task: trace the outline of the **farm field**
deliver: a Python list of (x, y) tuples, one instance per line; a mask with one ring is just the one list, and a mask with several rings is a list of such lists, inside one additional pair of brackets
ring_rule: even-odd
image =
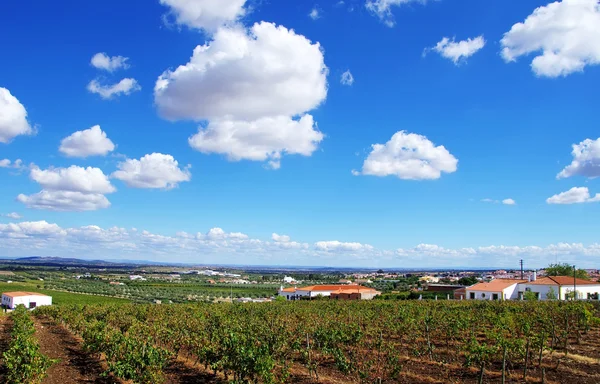
[[(600, 336), (596, 308), (584, 302), (337, 302), (324, 300), (309, 302), (249, 304), (215, 304), (203, 303), (179, 305), (107, 304), (42, 307), (34, 311), (38, 335), (55, 340), (51, 344), (59, 348), (50, 357), (60, 354), (60, 345), (65, 345), (81, 359), (92, 359), (96, 370), (110, 372), (109, 378), (127, 380), (138, 383), (216, 383), (223, 382), (246, 383), (425, 383), (600, 383)], [(68, 365), (61, 370), (82, 374), (75, 367)], [(47, 379), (52, 380), (52, 367)]]
[[(43, 284), (29, 283), (25, 282), (11, 283), (0, 282), (0, 292), (19, 291), (30, 291), (37, 292), (51, 296), (52, 296), (54, 306), (55, 305), (85, 304), (120, 303), (126, 303), (130, 300), (118, 298), (91, 294), (83, 294), (45, 289)], [(37, 288), (39, 284), (41, 288)]]

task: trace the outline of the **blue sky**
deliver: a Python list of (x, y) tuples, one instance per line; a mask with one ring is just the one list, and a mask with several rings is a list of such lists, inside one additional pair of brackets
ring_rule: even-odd
[(171, 0), (37, 3), (8, 0), (0, 5), (0, 174), (0, 255), (40, 255), (180, 261), (184, 262), (395, 267), (478, 266), (517, 266), (521, 257), (533, 268), (560, 261), (596, 268), (600, 249), (597, 220), (600, 204), (600, 144), (597, 115), (597, 86), (600, 82), (600, 4), (595, 0), (565, 0), (558, 2), (359, 0), (333, 1)]

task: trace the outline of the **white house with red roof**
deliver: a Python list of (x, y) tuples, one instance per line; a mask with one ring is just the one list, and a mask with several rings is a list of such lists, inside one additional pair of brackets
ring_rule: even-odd
[(539, 300), (556, 299), (561, 300), (565, 300), (571, 296), (576, 290), (576, 298), (580, 300), (600, 300), (600, 282), (595, 282), (567, 276), (550, 276), (537, 279), (534, 273), (530, 280), (508, 279), (495, 279), (488, 282), (482, 282), (466, 288), (466, 299), (473, 300), (511, 300), (522, 299), (527, 291), (534, 293)]
[(278, 295), (284, 297), (288, 300), (309, 299), (320, 297), (330, 297), (338, 299), (356, 299), (369, 300), (382, 293), (375, 289), (353, 284), (352, 285), (345, 284), (341, 285), (316, 285), (304, 287), (300, 287), (280, 288)]
[(521, 288), (523, 292), (529, 291), (535, 293), (538, 298), (542, 300), (553, 298), (564, 300), (568, 297), (572, 296), (574, 291), (576, 291), (576, 298), (580, 300), (596, 300), (600, 299), (600, 283), (568, 276), (549, 276), (533, 280), (523, 284)]

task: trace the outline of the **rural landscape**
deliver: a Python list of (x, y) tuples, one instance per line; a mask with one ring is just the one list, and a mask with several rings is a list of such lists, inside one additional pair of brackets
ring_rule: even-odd
[(598, 86), (600, 82), (600, 0), (34, 0), (0, 0), (0, 384), (600, 384), (600, 139)]
[[(575, 378), (582, 383), (597, 383), (600, 378), (600, 302), (596, 300), (544, 300), (529, 296), (517, 301), (456, 299), (438, 290), (443, 287), (457, 289), (485, 284), (490, 275), (501, 273), (519, 275), (522, 271), (322, 271), (303, 269), (295, 271), (253, 270), (157, 265), (128, 265), (70, 259), (62, 264), (60, 258), (29, 258), (1, 261), (2, 292), (34, 292), (52, 297), (52, 303), (28, 311), (23, 304), (9, 309), (0, 319), (3, 382), (19, 383), (337, 383), (568, 383)], [(355, 287), (358, 279), (365, 287), (379, 287), (378, 295), (369, 300), (335, 300), (332, 295), (286, 301), (280, 294), (290, 287)], [(590, 280), (598, 271), (570, 270), (571, 274)], [(552, 275), (569, 266), (556, 265), (539, 272)]]

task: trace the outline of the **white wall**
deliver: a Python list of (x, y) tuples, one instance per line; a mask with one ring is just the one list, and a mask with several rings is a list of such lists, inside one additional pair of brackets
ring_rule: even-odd
[[(547, 295), (551, 288), (554, 290), (555, 296), (561, 300), (565, 300), (568, 293), (573, 292), (574, 288), (576, 288), (578, 295), (577, 299), (583, 300), (587, 300), (588, 296), (588, 293), (593, 294), (600, 293), (600, 284), (586, 285), (578, 285), (575, 287), (572, 285), (565, 285), (561, 286), (553, 285), (545, 285), (529, 284), (525, 283), (520, 286), (522, 291), (529, 290), (533, 292), (539, 293), (539, 300), (547, 300)], [(560, 292), (560, 298), (559, 295), (559, 290)]]
[(41, 296), (35, 295), (23, 296), (11, 297), (3, 295), (2, 298), (2, 304), (12, 309), (19, 305), (23, 305), (27, 308), (30, 308), (31, 303), (35, 303), (36, 307), (39, 306), (52, 305), (52, 297), (48, 296)]
[(502, 300), (502, 292), (482, 291), (472, 291), (467, 288), (466, 293), (466, 299), (468, 300), (472, 300), (471, 295), (471, 293), (475, 293), (475, 300), (493, 300), (493, 295), (496, 294), (498, 295), (498, 300)]
[(519, 291), (519, 285), (521, 284), (514, 284), (514, 285), (507, 287), (509, 288), (504, 289), (504, 296), (505, 300), (513, 300), (518, 299)]

